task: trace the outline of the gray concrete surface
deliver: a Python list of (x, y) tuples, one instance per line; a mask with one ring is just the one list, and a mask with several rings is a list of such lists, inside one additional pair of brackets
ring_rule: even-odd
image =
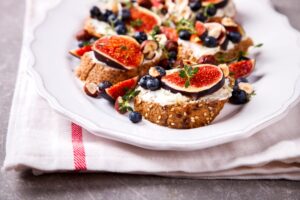
[[(195, 199), (268, 199), (272, 200), (279, 199), (300, 199), (300, 182), (256, 180), (246, 181), (224, 180), (200, 180), (178, 179), (165, 178), (150, 176), (121, 175), (117, 174), (54, 174), (35, 177), (28, 172), (20, 174), (11, 172), (13, 173), (0, 174), (0, 200), (21, 199), (29, 200), (36, 199), (78, 199), (82, 200), (89, 199)], [(5, 154), (5, 141), (9, 112), (14, 89), (22, 38), (22, 33), (25, 3), (19, 0), (0, 0), (0, 97), (0, 164), (2, 165)], [(289, 16), (293, 26), (300, 30), (300, 0), (273, 0), (277, 10)]]

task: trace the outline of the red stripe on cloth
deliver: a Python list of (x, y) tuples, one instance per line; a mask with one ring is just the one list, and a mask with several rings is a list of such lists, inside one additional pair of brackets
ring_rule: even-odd
[(76, 124), (72, 123), (71, 125), (72, 133), (72, 142), (73, 148), (74, 166), (76, 171), (83, 171), (87, 169), (86, 164), (86, 158), (85, 151), (83, 143), (82, 134), (82, 128)]

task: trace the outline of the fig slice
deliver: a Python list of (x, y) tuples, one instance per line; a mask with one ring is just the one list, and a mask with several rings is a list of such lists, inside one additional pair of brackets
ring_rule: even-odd
[(106, 89), (105, 90), (106, 95), (108, 95), (111, 99), (115, 100), (120, 96), (124, 96), (126, 93), (128, 91), (135, 88), (137, 84), (138, 78), (139, 77), (133, 77), (133, 78), (120, 82)]
[(156, 51), (159, 49), (159, 45), (158, 42), (157, 42), (153, 40), (147, 40), (143, 42), (141, 46), (142, 53), (144, 54), (144, 58), (148, 60), (152, 60), (156, 55)]
[(143, 55), (140, 49), (140, 45), (134, 38), (127, 36), (115, 35), (113, 36), (109, 36), (101, 38), (95, 42), (92, 48), (95, 54), (95, 56), (99, 61), (103, 62), (112, 67), (129, 70), (134, 69), (139, 67), (143, 61)]
[(203, 6), (207, 6), (211, 4), (212, 4), (217, 8), (222, 8), (226, 6), (229, 0), (202, 0), (202, 2)]
[(161, 25), (161, 21), (160, 17), (153, 12), (145, 8), (139, 6), (135, 6), (130, 9), (131, 17), (131, 24), (136, 31), (139, 31), (148, 32), (152, 31), (155, 26), (159, 26)]
[(92, 47), (89, 45), (85, 45), (87, 46), (84, 46), (80, 48), (74, 49), (69, 51), (69, 53), (75, 57), (80, 58), (87, 52), (92, 51)]
[(166, 76), (162, 77), (161, 81), (164, 88), (168, 89), (172, 92), (177, 93), (179, 92), (186, 95), (194, 95), (198, 98), (215, 92), (221, 88), (225, 84), (225, 79), (223, 74), (222, 69), (217, 66), (209, 64), (204, 64), (200, 65), (196, 65), (192, 68), (198, 68), (198, 72), (191, 78), (190, 82), (190, 86), (186, 88), (185, 85), (186, 79), (181, 77), (180, 76), (180, 69), (174, 69), (168, 71)]
[(246, 77), (250, 75), (254, 69), (255, 67), (255, 60), (253, 59), (249, 60), (245, 60), (237, 62), (235, 62), (229, 65), (229, 70), (232, 75), (233, 73), (234, 78), (237, 79), (242, 77)]

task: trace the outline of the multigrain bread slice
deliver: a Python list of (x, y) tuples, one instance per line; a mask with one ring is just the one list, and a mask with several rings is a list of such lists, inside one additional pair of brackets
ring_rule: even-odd
[(207, 101), (183, 102), (175, 104), (167, 105), (161, 105), (158, 103), (147, 101), (145, 101), (138, 97), (136, 97), (134, 101), (134, 107), (136, 111), (142, 113), (143, 117), (151, 122), (159, 125), (177, 129), (187, 129), (200, 127), (205, 126), (211, 123), (218, 115), (223, 108), (227, 100), (211, 101)]
[(114, 84), (128, 79), (137, 76), (141, 76), (145, 75), (152, 66), (157, 65), (160, 60), (162, 55), (161, 54), (157, 54), (157, 56), (152, 60), (144, 60), (142, 64), (139, 68), (128, 70), (124, 70), (111, 67), (102, 62), (97, 61), (95, 57), (93, 52), (86, 52), (81, 58), (81, 62), (79, 66), (76, 70), (76, 74), (78, 78), (82, 81), (90, 82), (99, 83), (103, 81), (109, 81)]
[(123, 70), (111, 67), (103, 63), (96, 60), (95, 59), (93, 52), (89, 52), (87, 53), (86, 53), (82, 56), (80, 65), (76, 70), (76, 74), (78, 78), (82, 81), (90, 82), (99, 83), (103, 81), (109, 81), (114, 84), (119, 82), (133, 77), (138, 75), (138, 71), (137, 69), (127, 70)]

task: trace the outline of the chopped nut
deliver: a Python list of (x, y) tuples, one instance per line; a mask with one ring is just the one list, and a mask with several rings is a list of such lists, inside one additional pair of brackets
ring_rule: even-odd
[(244, 91), (248, 94), (252, 94), (254, 91), (253, 86), (249, 83), (240, 82), (238, 85), (239, 89)]
[(86, 83), (84, 86), (84, 90), (87, 95), (95, 98), (99, 96), (100, 92), (99, 93), (98, 85), (96, 83), (92, 83), (93, 82), (89, 83)]

